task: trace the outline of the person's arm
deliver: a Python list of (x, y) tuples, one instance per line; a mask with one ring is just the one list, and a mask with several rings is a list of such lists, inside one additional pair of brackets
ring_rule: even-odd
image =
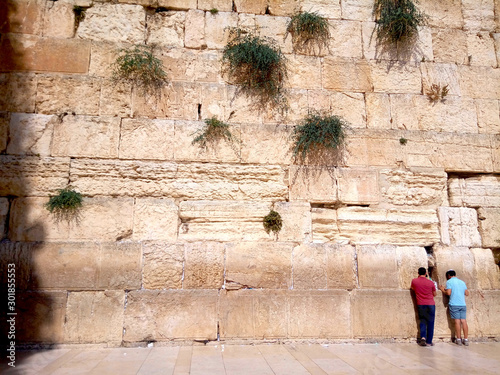
[(467, 288), (464, 292), (465, 296), (469, 296), (469, 291)]
[(433, 290), (432, 294), (433, 292), (433, 296), (436, 296), (437, 294), (436, 290)]
[(439, 288), (443, 293), (449, 296), (451, 295), (451, 289), (444, 289), (446, 288), (442, 285), (440, 285)]

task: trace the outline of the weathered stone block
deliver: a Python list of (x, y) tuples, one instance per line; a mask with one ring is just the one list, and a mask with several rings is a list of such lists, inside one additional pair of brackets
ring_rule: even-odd
[(290, 244), (275, 242), (271, 243), (265, 242), (239, 242), (241, 243), (228, 244), (226, 250), (226, 282), (230, 281), (252, 288), (283, 289), (287, 289), (291, 287), (292, 283), (292, 276), (291, 257), (293, 246)]
[(292, 165), (289, 170), (290, 192), (290, 200), (304, 200), (313, 203), (333, 203), (337, 202), (337, 181), (334, 174), (335, 172), (326, 168), (318, 167), (312, 167), (297, 165)]
[(288, 18), (282, 17), (275, 17), (267, 15), (256, 15), (255, 18), (256, 27), (259, 29), (259, 35), (265, 38), (268, 38), (274, 40), (276, 44), (281, 50), (284, 53), (291, 53), (293, 49), (292, 44), (291, 38), (285, 38), (288, 21)]
[(134, 212), (134, 224), (132, 237), (136, 240), (167, 240), (173, 242), (177, 240), (178, 224), (178, 207), (172, 199), (154, 198), (136, 198)]
[(300, 9), (300, 0), (268, 0), (268, 6), (267, 8), (270, 14), (274, 16), (292, 16), (296, 11)]
[(119, 55), (119, 49), (116, 44), (108, 41), (92, 41), (91, 44), (90, 58), (89, 69), (89, 75), (102, 77), (111, 78), (114, 66), (113, 65)]
[(418, 4), (418, 8), (429, 17), (428, 21), (430, 26), (442, 28), (452, 28), (461, 29), (463, 26), (463, 20), (461, 8), (461, 0), (445, 0), (441, 1), (421, 0)]
[(201, 10), (189, 10), (186, 15), (185, 23), (185, 27), (184, 44), (186, 48), (201, 48), (206, 47), (204, 29), (205, 31), (205, 13)]
[[(52, 145), (52, 156), (86, 157), (109, 158), (114, 158), (118, 157), (118, 149), (120, 141), (120, 118), (116, 117), (94, 116), (82, 116), (68, 115), (63, 117), (61, 121), (57, 121), (54, 126), (54, 133)], [(83, 138), (87, 142), (82, 142)]]
[(500, 177), (493, 175), (478, 175), (480, 176), (463, 178), (457, 177), (450, 177), (448, 185), (450, 204), (451, 206), (484, 207), (500, 207)]
[(221, 289), (224, 282), (225, 250), (223, 243), (209, 242), (196, 242), (194, 243), (187, 243), (184, 245), (185, 249), (185, 262), (183, 278), (183, 289)]
[(367, 123), (367, 128), (376, 129), (391, 129), (393, 125), (391, 117), (389, 94), (375, 93), (366, 93), (365, 96), (366, 111)]
[(332, 112), (346, 120), (349, 126), (353, 128), (366, 128), (366, 115), (364, 94), (360, 93), (348, 93), (332, 92), (330, 96), (330, 106)]
[(10, 117), (9, 132), (9, 142), (7, 146), (7, 153), (12, 155), (35, 154), (46, 156), (51, 155), (51, 148), (52, 136), (54, 125), (57, 121), (56, 116), (32, 114), (12, 113)]
[(495, 262), (495, 258), (493, 253), (491, 249), (477, 248), (473, 248), (471, 251), (474, 257), (474, 273), (477, 280), (477, 285), (478, 289), (483, 290), (496, 289), (500, 289), (500, 270), (498, 266)]
[(272, 234), (266, 234), (263, 224), (263, 218), (269, 213), (270, 207), (270, 203), (262, 202), (238, 201), (182, 201), (179, 206), (179, 216), (182, 223), (179, 230), (179, 239), (191, 241), (211, 240), (220, 241), (249, 241), (270, 240), (273, 238)]
[(295, 241), (302, 242), (311, 239), (311, 205), (307, 202), (275, 202), (274, 208), (281, 216), (283, 223), (282, 229), (280, 231), (277, 236), (280, 241)]
[(12, 33), (31, 34), (40, 35), (43, 25), (44, 9), (46, 5), (46, 2), (42, 0), (28, 1), (30, 0), (5, 0), (0, 5), (0, 11), (3, 17), (2, 23), (0, 26), (0, 33)]
[[(398, 291), (370, 290), (354, 290), (351, 298), (352, 324), (353, 337), (405, 338), (415, 336), (417, 322), (413, 313), (414, 309), (410, 290)], [(398, 315), (398, 319), (386, 319), (393, 315), (395, 311), (404, 312)]]
[(386, 63), (375, 63), (371, 65), (371, 76), (373, 84), (373, 91), (377, 92), (394, 93), (408, 93), (421, 94), (421, 74), (419, 68), (408, 64), (401, 66), (392, 66), (389, 70)]
[(357, 285), (357, 275), (356, 252), (355, 247), (350, 245), (342, 245), (322, 244), (326, 250), (327, 274), (327, 289), (354, 289)]
[(184, 27), (186, 20), (186, 12), (174, 11), (166, 11), (162, 12), (158, 12), (153, 15), (148, 17), (148, 23), (147, 44), (156, 44), (165, 47), (184, 47), (185, 33)]
[(368, 169), (356, 169), (338, 168), (338, 187), (339, 201), (343, 203), (352, 204), (375, 204), (379, 203), (379, 184), (377, 171)]
[(58, 38), (72, 38), (75, 33), (75, 14), (73, 10), (74, 4), (62, 2), (55, 2), (52, 4), (46, 2), (42, 34), (46, 36)]
[(456, 208), (452, 207), (438, 207), (438, 213), (440, 224), (441, 238), (441, 242), (445, 245), (473, 247), (477, 247), (481, 246), (481, 238), (478, 229), (478, 214), (475, 209), (460, 207)]
[(483, 66), (490, 66), (496, 69), (497, 65), (497, 61), (495, 49), (494, 40), (490, 33), (484, 31), (471, 34), (467, 34), (467, 44), (469, 60), (470, 65)]
[(470, 66), (462, 65), (458, 67), (460, 79), (460, 86), (463, 95), (474, 98), (491, 99), (498, 99), (500, 96), (500, 69), (495, 69), (491, 67), (479, 66)]
[(396, 247), (396, 251), (399, 285), (399, 289), (409, 289), (411, 286), (411, 281), (418, 276), (418, 269), (421, 267), (428, 268), (429, 264), (428, 256), (424, 247)]
[(255, 124), (243, 124), (241, 127), (241, 159), (243, 163), (268, 164), (284, 164), (286, 165), (291, 163), (291, 154), (290, 150), (291, 146), (291, 138), (292, 127), (288, 126), (279, 125), (263, 124), (259, 125)]
[[(423, 92), (426, 96), (430, 92), (433, 84), (437, 84), (443, 87), (447, 84), (448, 94), (441, 103), (449, 104), (451, 100), (451, 104), (458, 103), (462, 104), (462, 102), (457, 100), (455, 96), (461, 96), (462, 94), (460, 87), (460, 82), (457, 65), (456, 64), (438, 63), (421, 63), (420, 67), (422, 74), (422, 80)], [(427, 98), (427, 107), (429, 107), (429, 99)], [(465, 109), (460, 108), (461, 112)], [(463, 100), (467, 100), (466, 98), (462, 98)]]
[(70, 159), (68, 158), (50, 158), (46, 157), (42, 158), (35, 156), (20, 156), (0, 155), (0, 173), (2, 177), (0, 180), (0, 195), (3, 196), (11, 195), (16, 196), (35, 195), (46, 195), (55, 191), (67, 185)]
[(233, 2), (236, 9), (236, 12), (243, 13), (264, 14), (266, 11), (267, 4), (268, 0), (234, 0)]
[(486, 134), (500, 134), (500, 105), (498, 100), (484, 99), (476, 99), (475, 101), (478, 119), (478, 127), (479, 133)]
[[(341, 9), (340, 0), (302, 0), (301, 3), (301, 11), (316, 12), (320, 15), (326, 18), (333, 19), (335, 18), (340, 19), (341, 17)], [(347, 16), (343, 18), (348, 18)]]
[(143, 288), (148, 289), (182, 289), (182, 282), (184, 259), (184, 246), (180, 244), (173, 244), (162, 242), (146, 242), (143, 246), (144, 259), (143, 262)]
[(0, 153), (4, 153), (6, 151), (8, 140), (9, 142), (9, 126), (11, 114), (8, 112), (0, 112)]
[(78, 38), (98, 41), (125, 42), (135, 44), (142, 44), (145, 40), (145, 23), (146, 19), (144, 7), (137, 5), (119, 4), (103, 3), (97, 3), (85, 11), (85, 18), (79, 25), (76, 35)]
[(304, 244), (294, 247), (292, 257), (293, 279), (293, 289), (303, 289), (308, 290), (327, 289), (327, 255), (326, 247), (321, 244)]
[(230, 12), (232, 11), (233, 1), (231, 0), (198, 0), (198, 9), (209, 11), (213, 9), (217, 9), (218, 11), (225, 12)]
[(142, 284), (142, 251), (140, 243), (132, 242), (117, 242), (113, 243), (105, 242), (101, 243), (100, 256), (100, 263), (99, 272), (97, 280), (97, 289), (102, 289), (107, 290), (114, 289), (129, 290), (140, 289)]
[(158, 0), (158, 4), (160, 7), (164, 7), (168, 9), (178, 9), (182, 10), (195, 9), (197, 8), (197, 0)]
[(36, 76), (32, 74), (16, 74), (12, 73), (10, 74), (0, 74), (0, 110), (5, 111), (30, 113), (35, 111), (35, 104), (37, 80)]
[[(373, 2), (369, 0), (341, 0), (342, 18), (345, 19), (361, 21), (368, 21), (372, 20)], [(340, 18), (339, 16), (335, 18)]]
[(98, 115), (101, 84), (98, 80), (84, 77), (54, 76), (39, 76), (38, 81), (36, 100), (37, 113), (42, 113), (53, 114), (70, 113), (88, 115)]
[(320, 58), (313, 56), (306, 56), (293, 54), (287, 61), (288, 65), (288, 78), (287, 83), (292, 87), (296, 88), (317, 89), (321, 88), (321, 62)]
[(144, 290), (129, 292), (127, 296), (127, 308), (125, 312), (124, 326), (125, 330), (123, 340), (127, 342), (150, 341), (164, 341), (179, 339), (213, 340), (217, 339), (217, 290), (164, 291), (148, 291)]
[(494, 30), (496, 25), (495, 24), (495, 19), (494, 0), (483, 0), (478, 3), (477, 1), (473, 0), (462, 0), (462, 11), (464, 22), (464, 28), (467, 30), (477, 31), (480, 30)]
[(99, 105), (99, 112), (101, 116), (109, 116), (128, 117), (132, 116), (132, 89), (131, 85), (123, 83), (114, 83), (103, 79), (101, 89), (101, 95)]
[(120, 343), (122, 339), (125, 298), (125, 291), (99, 291), (97, 292), (73, 292), (69, 293), (68, 297), (64, 328), (64, 342), (71, 343)]
[(144, 159), (173, 160), (174, 156), (174, 120), (146, 119), (139, 119), (123, 119), (121, 122), (121, 128), (119, 123), (120, 136), (119, 155), (120, 159)]
[(209, 49), (219, 49), (224, 48), (228, 41), (229, 29), (237, 26), (238, 20), (238, 13), (234, 12), (220, 12), (214, 15), (206, 11), (205, 18), (205, 40), (206, 44)]
[(311, 212), (312, 228), (312, 236), (313, 242), (318, 243), (331, 242), (335, 242), (339, 235), (339, 230), (337, 222), (337, 210), (330, 208), (312, 208)]
[(369, 289), (384, 288), (399, 288), (399, 284), (396, 249), (396, 246), (387, 245), (371, 246), (366, 245), (357, 247), (358, 270), (359, 283), (361, 288)]
[(479, 229), (481, 235), (482, 245), (484, 247), (489, 247), (496, 248), (500, 247), (500, 208), (486, 208), (482, 207), (478, 209)]
[(56, 221), (44, 206), (48, 199), (31, 197), (29, 198), (19, 198), (14, 200), (11, 210), (11, 221), (9, 238), (14, 241), (64, 241), (69, 239), (76, 240), (109, 240), (114, 241), (124, 239), (132, 234), (133, 198), (84, 198), (83, 205), (77, 222)]
[(6, 221), (9, 210), (9, 202), (7, 198), (0, 198), (0, 238), (3, 239), (5, 232), (7, 222)]
[(432, 28), (432, 42), (435, 61), (439, 63), (449, 63), (464, 64), (468, 62), (467, 39), (466, 33), (460, 29), (438, 28)]
[[(226, 86), (221, 84), (211, 83), (206, 84), (201, 84), (201, 108), (201, 114), (198, 118), (203, 118), (205, 119), (215, 117), (219, 119), (225, 119), (229, 117), (225, 115), (227, 111), (226, 109), (229, 105), (227, 98), (227, 93)], [(233, 128), (239, 128), (237, 125)]]
[(350, 60), (344, 60), (325, 58), (323, 61), (323, 88), (344, 92), (344, 91), (357, 92), (372, 92), (373, 88), (371, 66), (364, 62), (354, 62)]
[[(15, 285), (17, 291), (22, 290), (33, 289), (32, 285), (37, 285), (37, 280), (32, 277), (33, 265), (32, 256), (40, 245), (35, 243), (17, 242), (11, 242), (6, 240), (0, 242), (0, 267), (5, 271), (0, 274), (0, 285), (2, 285), (1, 293), (5, 293), (8, 285), (9, 274), (7, 271), (9, 268), (8, 264), (15, 264)], [(7, 303), (3, 306), (7, 307)], [(6, 202), (8, 200), (4, 198)]]
[(438, 207), (446, 204), (447, 200), (447, 174), (441, 169), (414, 168), (405, 170), (397, 169), (382, 169), (380, 172), (380, 183), (382, 200), (388, 204), (400, 206), (408, 205), (415, 206), (425, 206)]
[(435, 270), (437, 274), (437, 280), (439, 285), (446, 285), (446, 272), (451, 269), (455, 270), (457, 277), (465, 282), (469, 290), (477, 289), (478, 285), (478, 280), (475, 274), (474, 254), (469, 248), (465, 247), (445, 246), (437, 245), (433, 247), (433, 252), (436, 262)]
[(500, 335), (500, 292), (497, 290), (493, 290), (489, 291), (473, 292), (467, 303), (471, 302), (469, 306), (472, 305), (472, 309), (468, 309), (467, 311), (472, 310), (473, 314), (472, 318), (475, 329), (473, 331), (475, 336), (484, 337), (494, 337)]

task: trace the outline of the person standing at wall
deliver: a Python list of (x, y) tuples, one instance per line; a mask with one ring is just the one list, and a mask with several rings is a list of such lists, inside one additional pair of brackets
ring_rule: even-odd
[(427, 278), (428, 274), (426, 269), (423, 267), (418, 268), (418, 277), (412, 280), (411, 284), (411, 288), (414, 292), (416, 296), (418, 315), (420, 323), (420, 337), (419, 345), (424, 346), (433, 346), (432, 340), (433, 340), (435, 316), (435, 307), (434, 296), (436, 296), (436, 288), (434, 282), (433, 282)]
[[(440, 284), (439, 289), (445, 294), (450, 296), (449, 303), (449, 309), (451, 318), (454, 319), (455, 325), (455, 344), (469, 346), (468, 335), (468, 325), (466, 319), (466, 307), (465, 296), (469, 296), (469, 292), (465, 283), (465, 282), (457, 278), (455, 270), (450, 270), (446, 272), (447, 283), (446, 281), (446, 288)], [(461, 338), (461, 332), (463, 328), (463, 341)]]

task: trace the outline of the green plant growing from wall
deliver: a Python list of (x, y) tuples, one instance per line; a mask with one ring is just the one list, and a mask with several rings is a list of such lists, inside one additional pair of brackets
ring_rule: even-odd
[(399, 140), (399, 143), (402, 145), (406, 145), (408, 141), (409, 140), (403, 137), (402, 136)]
[(347, 122), (335, 115), (329, 115), (317, 113), (309, 113), (294, 129), (291, 136), (293, 143), (293, 156), (304, 162), (309, 155), (326, 150), (338, 150), (343, 147), (346, 135), (346, 131), (349, 127)]
[(229, 32), (229, 37), (228, 42), (223, 51), (222, 61), (223, 69), (223, 73), (227, 74), (230, 81), (239, 86), (242, 91), (252, 97), (257, 98), (257, 104), (265, 107), (269, 104), (280, 107), (286, 107), (286, 100), (284, 94), (284, 82), (287, 76), (287, 71), (285, 58), (276, 42), (269, 38), (264, 38), (242, 30), (232, 28)]
[(418, 9), (413, 0), (375, 0), (374, 4), (373, 13), (375, 17), (377, 37), (378, 43), (387, 44), (396, 44), (399, 42), (408, 42), (413, 41), (418, 34), (418, 26), (425, 25), (427, 16)]
[(263, 222), (264, 227), (267, 234), (268, 232), (268, 235), (271, 231), (276, 235), (279, 233), (282, 228), (283, 223), (282, 220), (281, 215), (277, 212), (273, 210), (271, 210), (269, 214), (264, 217)]
[(67, 186), (67, 188), (57, 190), (58, 194), (54, 196), (50, 196), (49, 201), (45, 204), (45, 208), (55, 217), (56, 221), (67, 220), (65, 221), (78, 220), (79, 216), (79, 212), (83, 204), (83, 200), (82, 195), (71, 188)]
[(112, 79), (115, 83), (127, 83), (138, 89), (143, 95), (151, 95), (158, 94), (161, 89), (167, 82), (167, 76), (162, 61), (154, 56), (154, 46), (137, 45), (129, 49), (121, 49), (117, 58), (112, 65), (113, 70)]
[(327, 48), (330, 37), (330, 33), (328, 20), (314, 12), (299, 12), (293, 15), (287, 26), (285, 38), (290, 34), (292, 37), (292, 42), (295, 50), (309, 50), (316, 44), (320, 49)]
[(223, 140), (229, 143), (233, 143), (237, 141), (230, 131), (230, 125), (224, 122), (219, 120), (215, 117), (209, 119), (205, 119), (205, 125), (198, 132), (194, 133), (196, 135), (192, 142), (193, 145), (198, 144), (202, 148), (206, 149), (209, 143), (219, 142), (217, 141)]
[(210, 8), (210, 13), (213, 15), (219, 14), (217, 13), (219, 12), (217, 8), (212, 8), (211, 10)]
[(426, 94), (428, 98), (431, 103), (435, 103), (439, 101), (444, 102), (449, 92), (449, 88), (448, 85), (441, 86), (440, 84), (432, 84)]

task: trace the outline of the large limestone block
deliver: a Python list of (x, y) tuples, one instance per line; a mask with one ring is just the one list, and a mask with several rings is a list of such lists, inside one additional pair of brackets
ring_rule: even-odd
[(7, 222), (6, 221), (9, 210), (9, 202), (7, 198), (0, 198), (0, 235), (2, 239), (3, 239)]
[(333, 19), (335, 18), (340, 19), (341, 17), (341, 7), (340, 0), (302, 0), (301, 3), (301, 11), (306, 12), (315, 12), (322, 16), (326, 18)]
[(460, 177), (450, 177), (448, 187), (450, 201), (450, 205), (459, 207), (463, 206), (472, 207), (500, 207), (500, 177), (495, 175), (477, 175), (479, 176), (462, 178)]
[(205, 28), (205, 13), (201, 10), (189, 10), (186, 15), (185, 26), (184, 44), (186, 48), (201, 48), (206, 47), (204, 30)]
[(361, 288), (370, 289), (390, 289), (399, 288), (399, 281), (396, 246), (387, 245), (357, 246), (358, 271), (359, 283)]
[(240, 201), (182, 201), (179, 206), (179, 216), (182, 223), (179, 230), (179, 239), (190, 241), (208, 240), (223, 241), (250, 241), (271, 240), (273, 236), (266, 234), (263, 224), (263, 219), (269, 212), (270, 208), (270, 203), (264, 202)]
[(103, 80), (101, 88), (101, 96), (99, 104), (99, 112), (101, 116), (107, 116), (130, 117), (132, 114), (132, 86), (125, 83), (114, 83), (107, 80)]
[(422, 89), (421, 74), (419, 67), (408, 64), (402, 66), (396, 65), (388, 67), (386, 62), (377, 63), (371, 64), (371, 76), (373, 84), (373, 91), (377, 92), (392, 93), (407, 93), (420, 94)]
[(11, 242), (7, 240), (0, 241), (0, 265), (1, 269), (6, 271), (0, 274), (0, 285), (2, 285), (2, 293), (4, 292), (8, 282), (9, 275), (7, 272), (9, 264), (15, 264), (16, 282), (16, 290), (34, 290), (33, 285), (37, 286), (37, 280), (32, 277), (33, 266), (32, 257), (40, 244), (36, 243), (16, 242)]
[(484, 30), (491, 31), (495, 29), (495, 8), (494, 0), (482, 0), (478, 2), (477, 0), (462, 0), (462, 10), (464, 22), (464, 29), (473, 31)]
[(307, 202), (276, 202), (274, 205), (274, 210), (280, 214), (283, 224), (282, 228), (278, 234), (279, 241), (292, 241), (303, 242), (311, 239), (311, 205)]
[(424, 247), (396, 247), (397, 271), (399, 282), (399, 289), (409, 289), (411, 286), (411, 281), (418, 276), (418, 269), (421, 267), (428, 268), (429, 262), (427, 253)]
[(313, 56), (306, 56), (294, 54), (290, 56), (287, 62), (288, 64), (288, 78), (287, 83), (292, 87), (296, 88), (317, 89), (321, 89), (321, 62), (320, 58)]
[(367, 128), (372, 129), (390, 129), (396, 124), (393, 124), (391, 116), (390, 103), (389, 94), (377, 93), (366, 93), (365, 96), (366, 112), (367, 124)]
[(86, 41), (70, 39), (48, 38), (40, 38), (32, 35), (12, 34), (7, 34), (0, 43), (0, 71), (34, 71), (49, 72), (72, 73), (87, 73), (90, 55), (90, 43)]
[(448, 63), (465, 64), (468, 62), (467, 47), (467, 37), (465, 32), (460, 29), (438, 28), (432, 28), (432, 43), (435, 62), (442, 63)]
[(14, 241), (45, 241), (90, 240), (102, 240), (117, 241), (132, 235), (133, 206), (133, 198), (84, 198), (83, 205), (77, 221), (56, 221), (44, 206), (48, 200), (44, 198), (31, 197), (29, 198), (19, 198), (14, 201), (11, 208), (10, 229), (9, 238)]
[(469, 60), (470, 65), (481, 66), (490, 66), (496, 69), (497, 65), (497, 58), (495, 50), (495, 46), (493, 37), (487, 30), (482, 32), (472, 33), (467, 34), (467, 44)]
[(330, 107), (332, 112), (336, 115), (342, 118), (353, 128), (366, 128), (366, 115), (364, 94), (360, 93), (349, 93), (331, 92), (330, 99)]
[(500, 134), (500, 104), (498, 100), (484, 99), (476, 99), (475, 101), (478, 119), (478, 127), (479, 133), (486, 134)]
[(338, 171), (338, 187), (339, 201), (348, 204), (355, 204), (362, 205), (379, 203), (379, 179), (377, 171), (371, 169), (339, 168)]
[(232, 0), (198, 0), (197, 8), (202, 10), (209, 11), (213, 9), (217, 9), (218, 11), (225, 12), (232, 12), (233, 2)]
[(0, 74), (0, 111), (22, 112), (26, 112), (30, 113), (35, 111), (35, 104), (37, 81), (37, 77), (32, 74), (16, 74), (13, 73), (9, 74)]
[(484, 208), (482, 207), (478, 209), (479, 229), (481, 237), (483, 247), (489, 247), (496, 248), (500, 247), (500, 208)]
[(98, 115), (101, 84), (99, 80), (85, 77), (55, 76), (40, 76), (38, 80), (36, 100), (37, 113), (53, 114), (70, 113), (88, 115)]
[(46, 36), (58, 38), (72, 38), (75, 33), (75, 17), (74, 6), (70, 1), (69, 3), (63, 2), (55, 2), (51, 4), (47, 2), (44, 16), (44, 20), (42, 34)]
[(144, 289), (181, 289), (184, 266), (184, 246), (180, 244), (175, 244), (164, 242), (145, 242), (143, 246), (144, 259), (143, 260), (143, 280), (142, 284)]
[(350, 292), (346, 291), (290, 291), (289, 296), (289, 338), (322, 338), (320, 339), (347, 337), (352, 337), (351, 304)]
[(292, 127), (278, 124), (241, 124), (241, 159), (243, 163), (268, 164), (291, 164), (291, 155), (290, 148), (292, 147), (291, 142)]
[(382, 201), (390, 205), (403, 206), (409, 205), (412, 206), (420, 206), (438, 207), (446, 204), (447, 200), (447, 175), (442, 169), (418, 168), (413, 168), (409, 169), (382, 169), (380, 172), (380, 181)]
[(76, 35), (79, 39), (86, 39), (98, 41), (125, 42), (135, 44), (142, 44), (145, 40), (145, 24), (146, 18), (145, 9), (139, 5), (118, 4), (104, 3), (97, 3), (85, 11), (85, 18), (80, 23)]
[(290, 200), (304, 200), (313, 203), (334, 203), (338, 201), (337, 190), (337, 181), (335, 177), (335, 172), (331, 169), (319, 167), (311, 167), (299, 165), (292, 165), (289, 170), (290, 192)]
[(409, 290), (398, 291), (368, 290), (355, 290), (351, 298), (352, 323), (353, 337), (404, 338), (415, 337), (417, 324), (411, 294)]
[(342, 0), (341, 3), (342, 14), (342, 18), (345, 19), (361, 21), (368, 21), (372, 20), (373, 2), (369, 0)]
[(99, 273), (97, 281), (97, 289), (111, 290), (115, 289), (126, 290), (132, 290), (141, 288), (142, 282), (142, 251), (141, 244), (136, 242), (105, 242), (101, 244), (101, 252)]
[(197, 0), (158, 0), (158, 5), (165, 8), (170, 9), (177, 9), (181, 10), (196, 9), (197, 5)]
[(156, 119), (136, 118), (134, 119), (122, 119), (121, 125), (118, 123), (120, 135), (119, 154), (119, 159), (132, 159), (173, 160), (174, 156), (174, 120), (168, 120)]
[(356, 250), (354, 246), (348, 245), (341, 245), (323, 244), (326, 250), (327, 264), (327, 289), (354, 289), (357, 285), (357, 277)]
[[(422, 74), (423, 93), (425, 94), (429, 93), (433, 84), (437, 84), (442, 87), (446, 85), (449, 91), (448, 95), (442, 103), (450, 104), (451, 99), (457, 99), (453, 96), (461, 96), (460, 81), (457, 66), (456, 64), (440, 63), (421, 63), (420, 67)], [(470, 104), (466, 102), (461, 105), (465, 105), (470, 106)], [(428, 99), (427, 103), (429, 103)]]
[(293, 289), (304, 289), (306, 290), (327, 289), (327, 255), (326, 247), (321, 244), (301, 244), (293, 249), (292, 259), (293, 277)]
[(229, 34), (229, 29), (237, 26), (238, 20), (238, 13), (234, 12), (219, 12), (213, 16), (210, 12), (206, 12), (205, 17), (205, 38), (206, 44), (209, 49), (219, 49), (224, 48), (227, 43)]
[(472, 290), (477, 289), (478, 285), (478, 281), (475, 272), (475, 264), (474, 253), (469, 248), (465, 247), (445, 246), (440, 245), (433, 247), (433, 251), (436, 262), (436, 266), (435, 270), (437, 273), (437, 281), (439, 285), (446, 285), (446, 272), (451, 269), (455, 270), (457, 277), (465, 282), (468, 288)]
[[(472, 318), (475, 329), (473, 331), (474, 335), (478, 337), (497, 337), (500, 333), (500, 292), (496, 290), (489, 291), (473, 292), (470, 298), (467, 302), (468, 306), (467, 312), (472, 310), (473, 314)], [(472, 304), (472, 309), (468, 307)]]
[(114, 158), (118, 157), (118, 150), (120, 139), (120, 118), (116, 117), (94, 116), (81, 116), (69, 115), (64, 117), (54, 125), (54, 135), (52, 145), (52, 156), (88, 157), (105, 158)]
[(11, 114), (8, 112), (0, 112), (0, 153), (3, 153), (2, 154), (6, 151), (7, 145), (9, 141), (9, 126)]
[(183, 278), (183, 289), (221, 289), (224, 282), (225, 250), (224, 244), (213, 242), (196, 242), (185, 244), (185, 262)]
[(43, 26), (44, 11), (46, 4), (46, 2), (42, 0), (5, 0), (0, 5), (0, 11), (3, 17), (0, 27), (0, 33), (12, 33), (33, 34), (37, 35), (41, 34)]
[(339, 234), (336, 240), (341, 241), (349, 240), (353, 243), (360, 244), (369, 244), (388, 243), (398, 245), (412, 245), (427, 246), (439, 241), (438, 218), (435, 210), (425, 209), (379, 209), (351, 207), (345, 207), (337, 209), (337, 222)]
[(236, 243), (228, 244), (226, 250), (226, 282), (233, 282), (249, 288), (284, 289), (290, 288), (292, 284), (292, 266), (291, 262), (293, 246), (290, 244), (274, 242), (242, 242)]
[(471, 208), (457, 207), (438, 207), (438, 213), (440, 224), (441, 238), (441, 242), (445, 245), (472, 247), (481, 246), (481, 238), (478, 229), (478, 214), (476, 210)]
[(89, 75), (110, 78), (112, 77), (113, 65), (119, 55), (119, 49), (115, 43), (107, 41), (92, 41), (91, 44), (90, 58), (89, 69)]
[(35, 154), (46, 156), (50, 155), (51, 149), (52, 136), (54, 125), (57, 121), (56, 116), (50, 115), (27, 114), (21, 113), (12, 113), (10, 117), (9, 132), (9, 142), (7, 146), (7, 153), (12, 155)]
[(185, 33), (184, 27), (186, 20), (186, 12), (174, 11), (155, 12), (153, 15), (148, 17), (147, 44), (156, 44), (165, 47), (184, 47)]
[[(290, 18), (284, 17), (275, 17), (267, 15), (257, 15), (255, 18), (256, 27), (258, 28), (260, 36), (266, 38), (273, 39), (282, 52), (287, 54), (293, 51), (291, 38), (285, 38), (287, 34), (286, 30)], [(311, 76), (313, 73), (311, 71)], [(319, 65), (319, 61), (317, 64)]]
[(238, 165), (203, 163), (179, 164), (167, 162), (139, 161), (115, 161), (84, 159), (74, 159), (71, 166), (71, 182), (73, 186), (88, 195), (166, 196), (173, 198), (200, 199), (269, 200), (285, 200), (287, 193), (287, 188), (285, 184), (285, 172), (281, 166), (270, 166)]
[(70, 292), (68, 296), (67, 306), (64, 329), (64, 342), (69, 343), (112, 343), (119, 344), (122, 340), (125, 302), (125, 291), (97, 291), (95, 292)]
[(338, 239), (339, 235), (339, 230), (337, 222), (337, 210), (330, 208), (312, 208), (311, 212), (312, 228), (312, 238), (314, 243), (334, 242)]
[(175, 242), (177, 238), (178, 224), (178, 207), (172, 199), (152, 198), (136, 198), (135, 202), (134, 215), (133, 239), (142, 241), (145, 240), (166, 240)]
[(336, 20), (334, 21), (330, 21), (331, 29), (330, 27), (331, 36), (329, 40), (328, 49), (329, 54), (336, 57), (361, 59), (363, 56), (363, 49), (361, 27), (361, 23), (356, 21)]
[(463, 95), (474, 98), (491, 99), (498, 99), (500, 96), (500, 69), (496, 69), (491, 67), (481, 66), (470, 66), (462, 65), (458, 67), (460, 79), (460, 86)]
[(463, 18), (461, 8), (461, 0), (444, 0), (440, 1), (426, 0), (420, 0), (418, 3), (418, 8), (427, 15), (429, 25), (432, 26), (442, 28), (450, 28), (461, 29), (463, 26)]
[(221, 119), (231, 119), (230, 114), (226, 115), (227, 111), (226, 109), (229, 105), (227, 98), (227, 88), (224, 84), (211, 83), (201, 84), (201, 104), (198, 108), (201, 109), (199, 117), (201, 119), (205, 119), (215, 117)]
[(232, 162), (237, 162), (241, 159), (239, 157), (241, 144), (240, 140), (241, 138), (239, 126), (228, 123), (230, 125), (229, 132), (231, 133), (232, 141), (220, 138), (208, 141), (205, 147), (198, 143), (193, 144), (194, 139), (202, 134), (207, 125), (204, 121), (183, 121), (179, 120), (175, 122), (175, 136), (171, 139), (175, 146), (174, 150), (175, 160), (180, 161), (189, 161)]
[(287, 291), (271, 290), (241, 290), (222, 292), (219, 300), (220, 308), (219, 322), (220, 326), (220, 337), (225, 339), (236, 338), (266, 339), (269, 338), (283, 338), (287, 337), (288, 331), (288, 322), (287, 315), (288, 295)]
[(60, 189), (67, 185), (69, 173), (69, 158), (52, 158), (46, 157), (42, 158), (35, 156), (20, 156), (0, 155), (0, 174), (2, 177), (0, 180), (0, 196), (6, 196), (11, 195), (16, 196), (35, 195), (46, 195), (50, 193), (55, 193), (57, 189)]
[(217, 310), (218, 290), (162, 291), (152, 291), (142, 290), (129, 292), (127, 296), (127, 308), (125, 312), (124, 326), (125, 332), (122, 340), (127, 342), (150, 341), (168, 341), (176, 339), (217, 340)]
[(495, 262), (495, 258), (493, 253), (491, 249), (477, 248), (473, 248), (471, 251), (474, 257), (475, 276), (477, 279), (477, 285), (478, 289), (483, 290), (496, 289), (500, 289), (500, 271), (499, 267)]
[(344, 91), (359, 92), (373, 92), (372, 73), (372, 67), (365, 62), (358, 62), (347, 59), (343, 60), (337, 59), (325, 58), (323, 61), (323, 88), (344, 92)]
[(264, 14), (266, 11), (268, 0), (233, 0), (233, 8), (236, 12), (243, 13)]
[(265, 13), (269, 12), (269, 14), (276, 16), (291, 16), (297, 12), (300, 8), (300, 0), (268, 0), (268, 7)]

